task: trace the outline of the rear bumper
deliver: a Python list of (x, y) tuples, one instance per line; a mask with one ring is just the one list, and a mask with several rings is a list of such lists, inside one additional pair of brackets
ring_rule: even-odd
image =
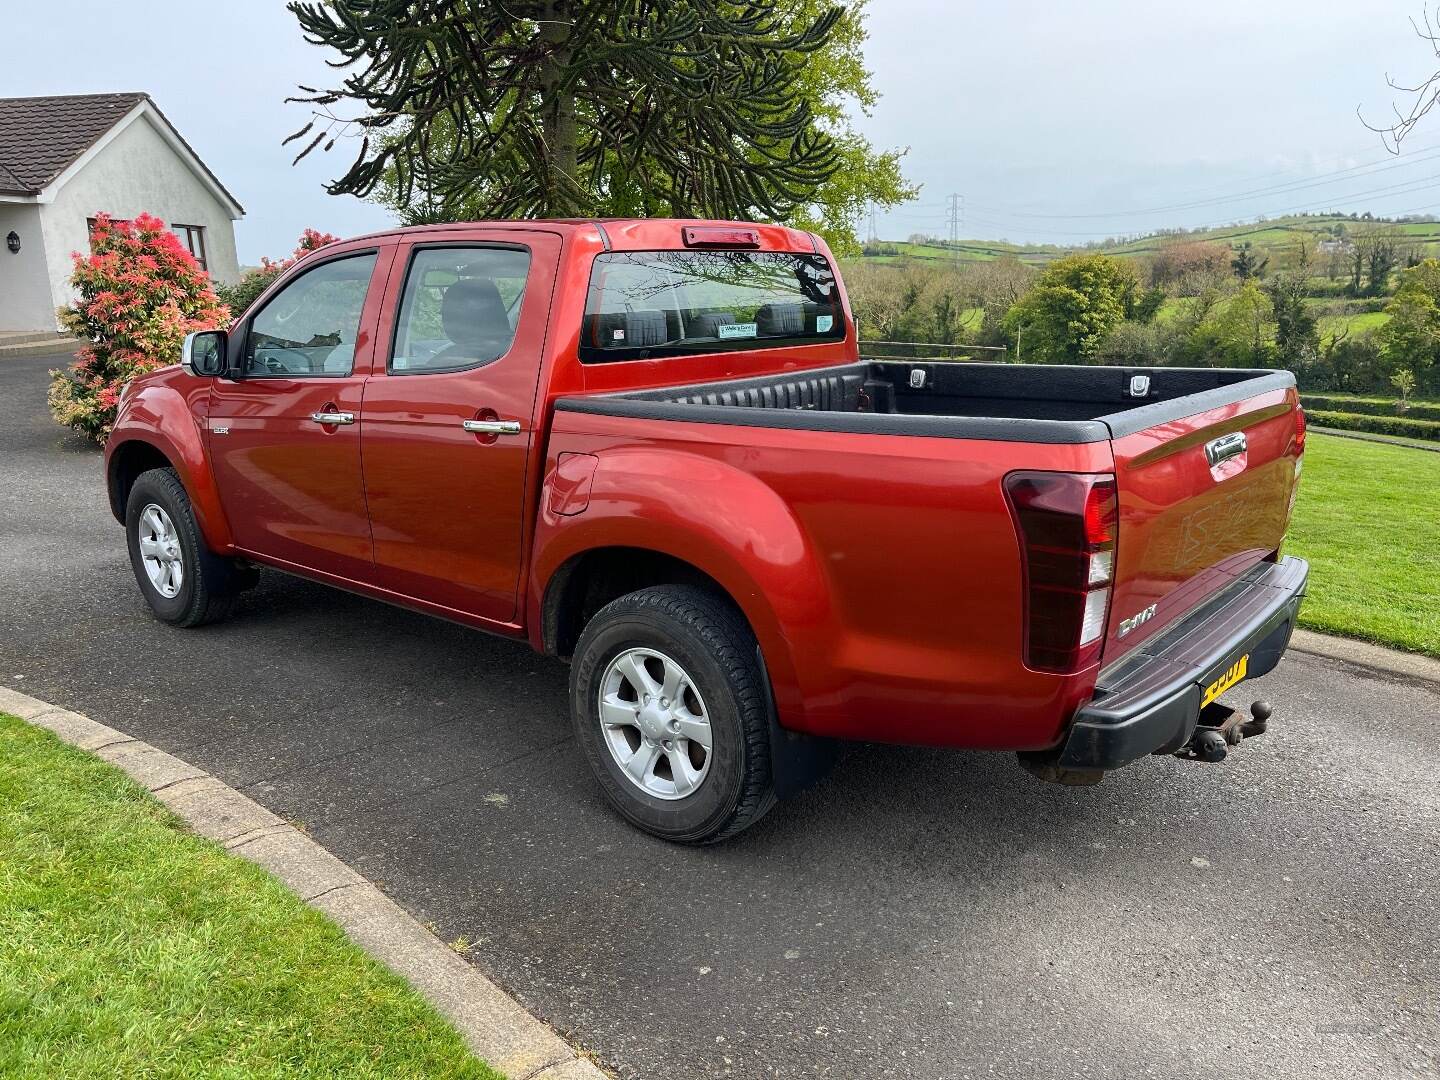
[(1093, 699), (1078, 710), (1056, 763), (1064, 769), (1111, 770), (1153, 753), (1169, 753), (1183, 748), (1193, 735), (1207, 689), (1233, 671), (1243, 656), (1246, 660), (1245, 679), (1272, 671), (1287, 648), (1308, 580), (1308, 563), (1298, 558), (1284, 558), (1274, 563), (1261, 563), (1175, 625), (1102, 672)]

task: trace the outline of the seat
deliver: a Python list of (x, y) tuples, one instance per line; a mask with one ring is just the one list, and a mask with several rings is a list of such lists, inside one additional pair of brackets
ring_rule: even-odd
[(440, 319), (444, 334), (452, 343), (429, 359), (424, 367), (453, 367), (471, 363), (485, 363), (499, 358), (509, 347), (514, 334), (503, 301), (493, 280), (489, 278), (463, 278), (446, 288), (441, 302)]

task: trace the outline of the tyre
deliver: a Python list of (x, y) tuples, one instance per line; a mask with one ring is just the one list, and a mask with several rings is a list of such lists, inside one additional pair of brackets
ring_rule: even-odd
[(156, 469), (141, 474), (131, 489), (126, 506), (126, 531), (130, 561), (140, 590), (156, 617), (175, 626), (194, 627), (226, 617), (236, 596), (251, 578), (252, 572), (232, 560), (214, 555), (205, 545), (184, 487), (172, 469)]
[(578, 741), (611, 804), (631, 823), (652, 834), (678, 843), (705, 844), (727, 839), (759, 820), (775, 803), (770, 756), (771, 705), (755, 639), (743, 616), (721, 597), (691, 586), (657, 586), (631, 593), (605, 605), (587, 624), (576, 647), (571, 670), (571, 709)]

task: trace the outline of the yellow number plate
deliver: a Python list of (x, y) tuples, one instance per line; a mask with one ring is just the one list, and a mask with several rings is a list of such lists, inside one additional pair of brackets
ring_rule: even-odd
[(1237, 684), (1246, 677), (1248, 665), (1248, 654), (1246, 654), (1228, 668), (1226, 672), (1205, 688), (1201, 703), (1202, 708), (1210, 703), (1226, 690)]

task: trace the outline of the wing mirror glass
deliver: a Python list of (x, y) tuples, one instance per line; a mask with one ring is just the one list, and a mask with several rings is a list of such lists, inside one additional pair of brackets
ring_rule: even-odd
[(184, 340), (181, 365), (197, 376), (213, 377), (223, 375), (226, 369), (226, 353), (227, 333), (222, 330), (208, 330), (189, 333)]

